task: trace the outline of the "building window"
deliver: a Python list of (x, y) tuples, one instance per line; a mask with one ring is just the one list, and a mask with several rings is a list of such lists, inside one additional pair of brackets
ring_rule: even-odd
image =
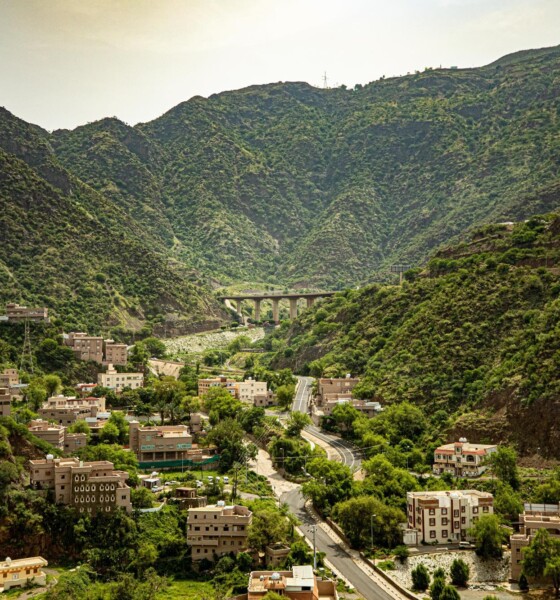
[(461, 507), (461, 512), (464, 513), (466, 512), (466, 507), (464, 506)]
[(489, 511), (489, 510), (488, 506), (484, 506), (483, 508), (483, 512), (486, 513), (490, 512)]
[(430, 537), (431, 539), (435, 539), (436, 537), (436, 532), (434, 531), (430, 531)]
[(466, 518), (464, 517), (461, 518), (461, 523), (464, 524), (466, 524)]
[(473, 507), (473, 514), (478, 514), (479, 510), (478, 507)]
[(454, 517), (458, 517), (459, 515), (459, 510), (454, 510)]
[(442, 508), (441, 510), (441, 514), (443, 515), (447, 515), (448, 511), (448, 509), (446, 508)]
[(429, 515), (435, 515), (435, 509), (429, 509)]
[(448, 538), (448, 530), (442, 530), (442, 537), (444, 538)]
[(448, 525), (448, 519), (446, 518), (442, 518), (442, 525), (444, 526)]
[(460, 524), (459, 521), (455, 521), (454, 524), (454, 528), (458, 530), (460, 528)]
[(435, 525), (435, 518), (430, 518), (429, 521), (429, 526), (430, 526), (434, 527)]

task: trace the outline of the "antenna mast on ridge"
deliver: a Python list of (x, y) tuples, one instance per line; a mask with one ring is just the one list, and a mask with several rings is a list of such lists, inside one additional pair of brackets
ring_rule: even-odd
[(323, 82), (323, 87), (324, 89), (328, 89), (328, 80), (326, 71), (325, 71), (322, 78)]

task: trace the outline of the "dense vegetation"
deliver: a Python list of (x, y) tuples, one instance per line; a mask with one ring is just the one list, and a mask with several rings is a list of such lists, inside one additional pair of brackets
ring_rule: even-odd
[(402, 287), (373, 285), (358, 291), (347, 291), (325, 301), (290, 324), (286, 325), (262, 343), (270, 352), (272, 364), (277, 367), (298, 365), (300, 370), (314, 375), (341, 376), (349, 372), (364, 377), (355, 394), (387, 403), (407, 401), (423, 406), (433, 417), (443, 408), (442, 422), (450, 438), (463, 435), (474, 441), (513, 441), (521, 454), (540, 452), (545, 455), (559, 457), (557, 409), (560, 391), (558, 383), (560, 310), (560, 216), (548, 214), (513, 226), (488, 226), (474, 232), (472, 240), (440, 251), (423, 270), (410, 270)]
[[(101, 310), (99, 322), (110, 317), (118, 322), (172, 312), (195, 314), (209, 308), (193, 267), (222, 281), (254, 280), (311, 286), (343, 286), (386, 276), (387, 267), (396, 262), (420, 264), (434, 247), (463, 233), (474, 224), (519, 219), (557, 208), (559, 196), (558, 96), (556, 91), (560, 49), (520, 52), (479, 69), (431, 70), (345, 89), (317, 89), (303, 83), (278, 83), (188, 100), (152, 122), (131, 127), (113, 118), (50, 134), (18, 120), (5, 111), (0, 112), (0, 147), (7, 153), (2, 155), (2, 197), (10, 210), (4, 213), (4, 286), (11, 282), (22, 299), (49, 301), (77, 319)], [(198, 284), (180, 286), (177, 278)], [(16, 155), (34, 171), (14, 159)]]

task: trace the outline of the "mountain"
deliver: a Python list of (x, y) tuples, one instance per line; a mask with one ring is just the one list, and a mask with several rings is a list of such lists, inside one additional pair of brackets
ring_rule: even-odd
[(71, 328), (84, 328), (91, 332), (110, 329), (115, 331), (151, 329), (161, 321), (178, 317), (199, 320), (205, 317), (223, 317), (221, 309), (201, 278), (191, 269), (167, 256), (163, 241), (132, 220), (116, 202), (87, 185), (62, 166), (54, 153), (47, 133), (14, 117), (8, 111), (0, 110), (0, 200), (2, 204), (0, 234), (0, 302), (16, 301), (49, 306)]
[(439, 244), (458, 239), (473, 225), (514, 220), (557, 209), (560, 155), (558, 73), (560, 69), (560, 47), (515, 53), (482, 68), (428, 70), (402, 77), (381, 80), (353, 89), (318, 89), (304, 83), (276, 83), (187, 100), (151, 122), (131, 127), (110, 118), (69, 131), (56, 131), (48, 139), (63, 166), (107, 196), (153, 234), (178, 258), (224, 283), (243, 280), (275, 282), (297, 287), (341, 287), (366, 281), (386, 279), (389, 266), (397, 262), (419, 266)]
[(363, 378), (355, 394), (387, 403), (407, 401), (423, 406), (430, 416), (442, 408), (453, 420), (448, 439), (464, 436), (473, 441), (511, 441), (525, 454), (537, 452), (537, 448), (560, 458), (560, 254), (560, 214), (550, 214), (511, 226), (507, 224), (481, 227), (460, 244), (443, 248), (434, 255), (425, 268), (409, 271), (402, 286), (373, 284), (360, 290), (348, 290), (323, 301), (291, 323), (287, 323), (264, 343), (267, 349), (276, 351), (268, 357), (275, 368), (291, 367), (316, 376), (343, 376), (349, 372)]

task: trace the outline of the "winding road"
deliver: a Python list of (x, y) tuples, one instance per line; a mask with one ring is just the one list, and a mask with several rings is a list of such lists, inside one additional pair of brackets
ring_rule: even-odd
[[(305, 500), (299, 488), (282, 494), (281, 501), (286, 502), (292, 511), (301, 522), (300, 530), (311, 543), (313, 542), (313, 529), (315, 529), (316, 546), (318, 551), (324, 552), (329, 563), (367, 600), (392, 600), (405, 598), (400, 592), (391, 586), (380, 576), (361, 561), (357, 552), (349, 551), (338, 542), (327, 526), (315, 520), (305, 508)], [(340, 456), (342, 462), (354, 470), (358, 469), (361, 464), (361, 455), (358, 449), (348, 442), (337, 437), (323, 432), (316, 427), (310, 426), (305, 429), (314, 436), (330, 445)], [(307, 413), (313, 379), (309, 377), (299, 377), (298, 387), (293, 403), (292, 410)]]

